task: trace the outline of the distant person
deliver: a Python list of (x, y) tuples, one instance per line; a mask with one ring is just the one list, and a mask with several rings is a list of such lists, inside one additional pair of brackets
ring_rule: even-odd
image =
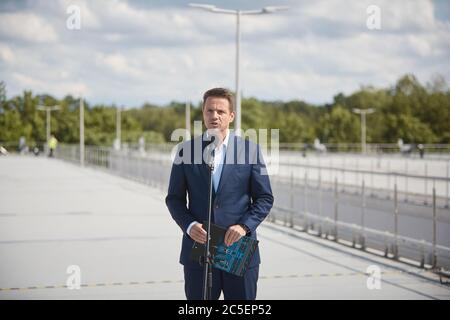
[(141, 155), (145, 155), (145, 138), (142, 136), (141, 136), (138, 141), (139, 147), (139, 151)]
[(305, 143), (303, 146), (302, 153), (302, 157), (304, 157), (304, 159), (307, 155), (307, 149), (310, 147), (308, 143)]
[(54, 157), (54, 153), (57, 147), (58, 141), (54, 135), (52, 135), (48, 143), (49, 151), (49, 157)]
[(7, 155), (8, 153), (8, 151), (2, 146), (0, 146), (0, 155)]
[(403, 139), (399, 138), (401, 139), (398, 139), (398, 144), (397, 142), (400, 151), (402, 155), (407, 155), (411, 154), (411, 153), (413, 149), (413, 145), (411, 144), (404, 144)]
[(326, 153), (327, 151), (327, 147), (323, 144), (319, 142), (321, 141), (317, 138), (315, 138), (313, 148), (319, 153)]
[(39, 148), (37, 148), (39, 147), (35, 145), (32, 150), (33, 154), (36, 156), (38, 156), (40, 152)]
[(417, 147), (419, 151), (420, 157), (422, 160), (424, 157), (424, 152), (425, 152), (423, 144), (419, 144)]
[(18, 146), (19, 152), (20, 154), (24, 154), (27, 153), (28, 149), (27, 145), (26, 144), (26, 138), (23, 136), (21, 136), (19, 140), (19, 148)]

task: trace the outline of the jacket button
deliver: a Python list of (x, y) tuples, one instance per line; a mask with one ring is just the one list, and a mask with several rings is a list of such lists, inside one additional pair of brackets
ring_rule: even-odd
[(218, 209), (219, 207), (219, 205), (217, 205), (216, 204), (215, 209)]

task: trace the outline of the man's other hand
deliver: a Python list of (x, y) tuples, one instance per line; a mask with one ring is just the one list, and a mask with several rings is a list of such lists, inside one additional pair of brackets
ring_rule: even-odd
[(205, 244), (206, 242), (207, 233), (206, 232), (203, 228), (203, 225), (199, 223), (195, 223), (191, 228), (189, 236), (195, 241), (202, 244)]
[(241, 237), (246, 235), (246, 230), (240, 225), (234, 225), (229, 227), (225, 235), (225, 237), (224, 241), (226, 246), (230, 246), (241, 238)]

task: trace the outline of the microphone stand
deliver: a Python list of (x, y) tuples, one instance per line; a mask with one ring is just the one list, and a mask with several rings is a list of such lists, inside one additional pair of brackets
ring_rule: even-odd
[[(212, 284), (212, 261), (210, 251), (210, 233), (211, 227), (212, 205), (212, 197), (213, 177), (212, 173), (214, 169), (214, 150), (207, 164), (209, 173), (209, 184), (208, 217), (206, 229), (207, 233), (207, 237), (204, 256), (203, 258), (204, 264), (204, 271), (203, 278), (204, 278), (203, 285), (204, 283), (203, 292), (203, 300), (211, 300)], [(212, 143), (211, 146), (215, 146)]]

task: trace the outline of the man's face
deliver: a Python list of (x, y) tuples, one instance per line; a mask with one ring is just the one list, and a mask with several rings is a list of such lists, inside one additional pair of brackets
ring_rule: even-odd
[(229, 124), (234, 120), (234, 112), (230, 112), (230, 107), (229, 102), (226, 98), (216, 97), (208, 97), (203, 108), (203, 117), (205, 125), (207, 129), (214, 129), (218, 130), (222, 132), (229, 128)]

